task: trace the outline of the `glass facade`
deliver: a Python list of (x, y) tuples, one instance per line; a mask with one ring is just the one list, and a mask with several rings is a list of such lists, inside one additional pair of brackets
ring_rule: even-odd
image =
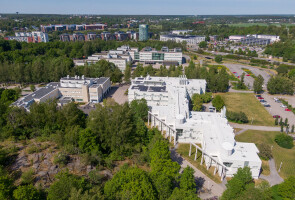
[(149, 39), (148, 36), (148, 25), (144, 24), (140, 24), (142, 25), (139, 25), (139, 41), (147, 41)]

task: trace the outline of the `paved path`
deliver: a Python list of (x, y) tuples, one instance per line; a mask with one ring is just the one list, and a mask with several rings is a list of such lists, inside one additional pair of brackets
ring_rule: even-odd
[(280, 127), (264, 126), (260, 126), (250, 125), (240, 124), (229, 122), (230, 125), (234, 128), (245, 129), (254, 130), (269, 131), (280, 131)]
[(268, 181), (270, 185), (271, 186), (282, 183), (284, 180), (284, 179), (280, 177), (278, 173), (275, 165), (275, 161), (272, 159), (271, 159), (267, 162), (269, 162), (270, 171), (270, 175), (268, 176), (262, 175), (261, 173), (260, 178), (263, 179), (264, 179)]
[[(199, 193), (199, 197), (202, 199), (212, 198), (212, 197), (216, 196), (220, 197), (225, 189), (226, 189), (225, 184), (224, 182), (220, 184), (215, 183), (214, 181), (209, 178), (194, 166), (193, 165), (178, 154), (177, 153), (175, 149), (171, 149), (171, 156), (172, 160), (177, 162), (181, 167), (181, 171), (182, 170), (188, 166), (189, 166), (194, 169), (195, 173), (194, 174), (197, 184), (197, 189)], [(204, 192), (204, 188), (207, 191), (209, 192)]]
[(244, 132), (248, 130), (249, 129), (243, 129), (234, 134), (237, 135), (242, 134)]

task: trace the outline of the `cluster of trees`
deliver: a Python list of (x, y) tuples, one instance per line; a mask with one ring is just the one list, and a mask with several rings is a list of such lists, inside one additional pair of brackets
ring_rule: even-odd
[(235, 112), (227, 111), (226, 114), (227, 119), (230, 121), (238, 123), (247, 123), (249, 122), (248, 118), (244, 112)]
[(229, 84), (229, 75), (227, 72), (225, 67), (212, 65), (213, 66), (208, 66), (208, 69), (205, 65), (204, 67), (196, 66), (194, 62), (192, 60), (187, 68), (186, 66), (185, 69), (185, 74), (187, 78), (192, 79), (206, 79), (207, 83), (207, 88), (209, 91), (214, 93), (219, 92), (225, 92), (228, 90)]
[(196, 94), (198, 93), (194, 94), (193, 95), (191, 100), (192, 102), (192, 110), (195, 111), (202, 111), (203, 109), (203, 103), (209, 103), (212, 99), (212, 93), (210, 92), (206, 92), (208, 93)]
[(291, 39), (287, 39), (289, 40), (277, 42), (271, 45), (268, 45), (265, 50), (264, 53), (268, 55), (271, 55), (277, 57), (283, 57), (283, 61), (287, 62), (290, 61), (294, 63), (295, 63), (295, 47), (294, 45), (295, 41)]
[(259, 157), (264, 160), (268, 160), (272, 158), (272, 151), (270, 145), (269, 145), (265, 143), (262, 143), (258, 145), (259, 153)]
[(270, 78), (267, 84), (267, 88), (270, 94), (286, 94), (293, 95), (294, 93), (294, 84), (292, 80), (286, 77), (279, 75), (278, 76), (274, 76)]
[(290, 149), (293, 148), (294, 144), (293, 143), (293, 138), (290, 136), (286, 134), (282, 133), (278, 135), (276, 135), (275, 140), (276, 143), (280, 146), (284, 148)]
[(235, 88), (238, 89), (243, 90), (247, 89), (247, 87), (244, 83), (244, 80), (245, 74), (244, 72), (241, 76), (241, 79), (239, 80), (238, 81), (235, 85)]
[(251, 51), (248, 49), (244, 51), (240, 48), (238, 50), (234, 52), (235, 54), (242, 55), (250, 57), (258, 57), (258, 55), (256, 51), (254, 50), (255, 51)]
[(229, 180), (227, 184), (227, 188), (224, 192), (221, 198), (223, 200), (230, 200), (235, 199), (240, 200), (247, 199), (258, 200), (265, 199), (263, 200), (280, 199), (295, 199), (295, 177), (293, 176), (289, 177), (281, 184), (270, 187), (267, 182), (262, 182), (259, 186), (255, 186), (254, 180), (252, 179), (252, 175), (249, 167), (245, 167), (243, 168), (239, 168), (238, 171), (231, 180)]
[(278, 73), (279, 74), (289, 78), (290, 80), (291, 78), (294, 82), (295, 78), (295, 66), (291, 65), (282, 64), (280, 65), (276, 68), (276, 70)]
[(148, 73), (151, 76), (156, 76), (165, 77), (169, 76), (170, 77), (178, 77), (183, 74), (183, 69), (182, 65), (176, 66), (172, 65), (167, 68), (165, 65), (161, 65), (159, 69), (155, 69), (152, 65), (144, 66), (143, 68), (142, 64), (138, 64), (132, 75), (133, 78), (142, 76), (146, 77)]

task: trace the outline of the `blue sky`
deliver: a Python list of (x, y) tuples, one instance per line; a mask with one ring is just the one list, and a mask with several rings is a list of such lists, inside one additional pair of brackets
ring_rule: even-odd
[(32, 13), (67, 14), (139, 14), (143, 15), (147, 14), (170, 15), (168, 14), (179, 15), (189, 15), (232, 14), (295, 14), (295, 0), (0, 0), (0, 13), (14, 13), (17, 11), (21, 13)]

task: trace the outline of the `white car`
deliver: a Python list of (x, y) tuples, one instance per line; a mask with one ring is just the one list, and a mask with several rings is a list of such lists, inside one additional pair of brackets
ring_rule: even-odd
[(280, 107), (285, 108), (287, 108), (287, 106), (282, 104), (281, 106), (280, 104)]

